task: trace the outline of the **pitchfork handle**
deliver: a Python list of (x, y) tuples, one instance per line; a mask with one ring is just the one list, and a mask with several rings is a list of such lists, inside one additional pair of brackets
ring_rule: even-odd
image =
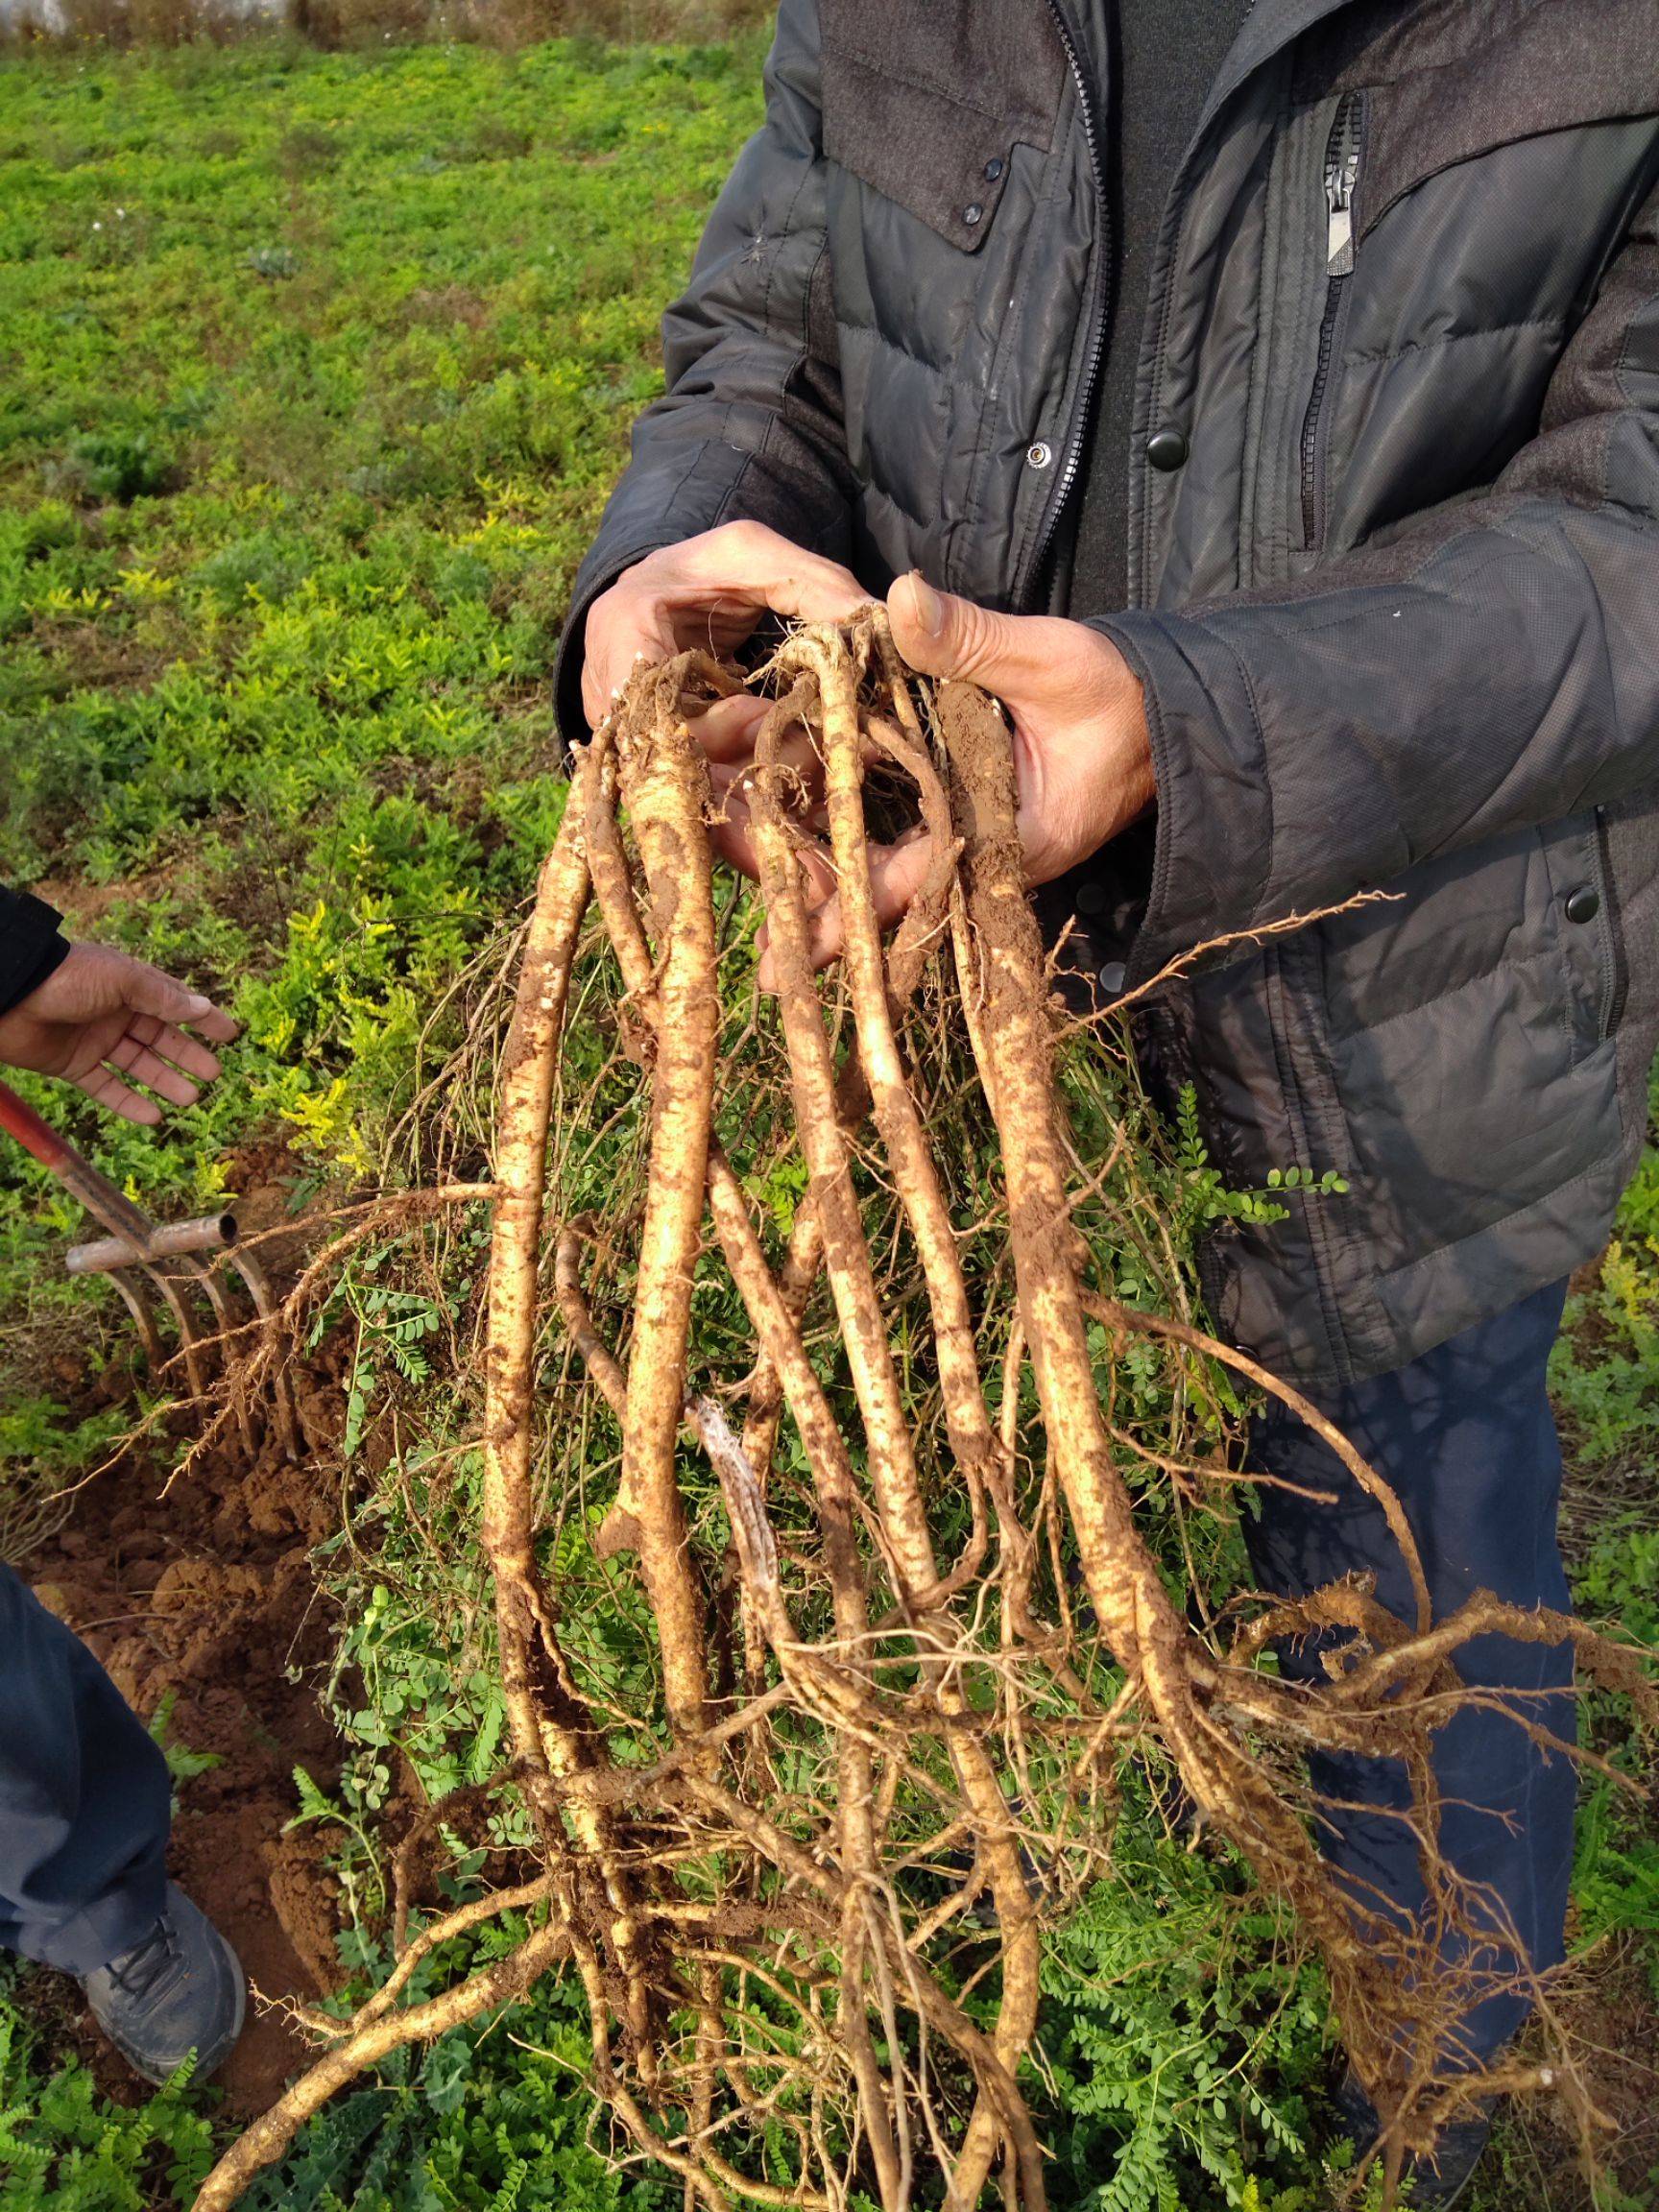
[(71, 1150), (66, 1142), (44, 1120), (42, 1117), (7, 1084), (0, 1082), (0, 1124), (41, 1164), (56, 1170), (63, 1165)]

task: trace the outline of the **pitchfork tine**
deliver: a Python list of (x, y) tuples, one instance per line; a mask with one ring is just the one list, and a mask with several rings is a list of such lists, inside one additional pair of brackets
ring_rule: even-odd
[(202, 1361), (200, 1333), (192, 1319), (187, 1306), (173, 1279), (152, 1264), (139, 1262), (139, 1269), (167, 1306), (174, 1318), (180, 1340), (180, 1350), (192, 1399), (205, 1399), (208, 1388), (206, 1373)]
[[(265, 1270), (252, 1254), (232, 1246), (227, 1254), (228, 1263), (243, 1279), (260, 1318), (269, 1326), (276, 1324), (277, 1310)], [(300, 1455), (297, 1412), (286, 1369), (274, 1360), (272, 1385), (282, 1444), (288, 1460), (298, 1462)]]
[[(176, 1262), (180, 1273), (197, 1285), (211, 1305), (218, 1324), (223, 1346), (222, 1358), (244, 1445), (252, 1458), (258, 1448), (243, 1384), (230, 1352), (230, 1339), (240, 1326), (235, 1320), (222, 1285), (210, 1269), (198, 1261), (187, 1257)], [(166, 1280), (160, 1270), (156, 1269), (156, 1280)]]
[[(100, 1222), (142, 1252), (156, 1232), (156, 1224), (9, 1086), (0, 1081), (0, 1121)], [(178, 1326), (187, 1380), (194, 1398), (206, 1397), (207, 1382), (201, 1357), (202, 1338), (173, 1276), (141, 1258), (135, 1263), (172, 1312)], [(234, 1326), (221, 1289), (200, 1263), (186, 1257), (180, 1262), (180, 1272), (203, 1286), (228, 1337)], [(236, 1411), (249, 1451), (253, 1448), (251, 1421), (238, 1394)], [(147, 1354), (154, 1337), (153, 1329), (146, 1335)]]
[(126, 1268), (112, 1268), (104, 1271), (125, 1303), (142, 1341), (148, 1366), (153, 1374), (159, 1374), (166, 1363), (167, 1357), (152, 1312), (136, 1287), (132, 1271)]

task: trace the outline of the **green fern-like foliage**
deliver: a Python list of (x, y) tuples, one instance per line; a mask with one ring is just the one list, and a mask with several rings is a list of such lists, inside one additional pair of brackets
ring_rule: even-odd
[(1322, 2073), (1329, 2006), (1314, 1969), (1286, 1974), (1286, 1925), (1259, 1900), (1238, 1894), (1236, 1878), (1179, 1835), (1168, 1836), (1151, 1793), (1126, 1807), (1118, 1832), (1113, 1877), (1099, 1884), (1055, 1938), (1046, 1964), (1044, 2047), (1053, 2082), (1040, 2125), (1054, 2153), (1052, 2203), (1074, 2212), (1315, 2212), (1321, 2165), (1309, 2126), (1305, 2088)]
[[(244, 2200), (246, 2212), (535, 2212), (553, 2205), (580, 2212), (679, 2212), (681, 2195), (661, 2183), (613, 2169), (593, 2136), (594, 2106), (579, 2088), (589, 2050), (577, 2005), (551, 1982), (508, 2015), (446, 2035), (425, 2051), (399, 2054), (381, 2069), (376, 2080), (332, 2104), (308, 2126), (282, 2165), (256, 2182)], [(457, 1947), (419, 1975), (410, 1994), (416, 1999), (465, 1969), (468, 1961)], [(483, 1964), (523, 1932), (510, 1923), (484, 1933), (469, 1950), (473, 1965)]]
[(100, 2094), (89, 2071), (75, 2061), (45, 2074), (35, 2037), (11, 2001), (16, 1972), (9, 1968), (0, 1988), (0, 2212), (34, 2212), (48, 2204), (54, 2212), (156, 2212), (190, 2204), (215, 2155), (210, 2123), (187, 2100), (183, 2081), (171, 2084), (132, 2110), (117, 2107)]

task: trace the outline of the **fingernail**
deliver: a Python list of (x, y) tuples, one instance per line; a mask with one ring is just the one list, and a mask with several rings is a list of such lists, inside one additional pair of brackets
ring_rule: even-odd
[(926, 581), (919, 571), (913, 570), (909, 575), (916, 619), (924, 634), (935, 638), (941, 635), (945, 625), (946, 611), (942, 597)]
[(212, 1001), (203, 994), (187, 994), (186, 1002), (187, 1011), (186, 1019), (194, 1019), (212, 1011)]

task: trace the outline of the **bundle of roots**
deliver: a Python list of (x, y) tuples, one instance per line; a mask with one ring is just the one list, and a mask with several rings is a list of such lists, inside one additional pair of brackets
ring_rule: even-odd
[[(1574, 1642), (1585, 1668), (1646, 1701), (1633, 1657), (1569, 1622), (1479, 1599), (1436, 1623), (1406, 1520), (1385, 1486), (1313, 1407), (1193, 1325), (1153, 1198), (1116, 1217), (1104, 1197), (1125, 1155), (1122, 1127), (1078, 1128), (1067, 1074), (1097, 1047), (1062, 1010), (1022, 877), (1011, 737), (998, 707), (970, 686), (911, 678), (877, 612), (845, 627), (800, 630), (753, 676), (694, 654), (638, 673), (577, 763), (562, 831), (542, 873), (498, 1082), (482, 1521), (518, 1797), (534, 1827), (527, 1877), (421, 1930), (385, 1985), (208, 2179), (200, 2212), (227, 2205), (333, 2091), (393, 2050), (509, 2002), (555, 1964), (579, 1976), (591, 2018), (593, 2080), (627, 2146), (683, 2178), (687, 2205), (936, 2206), (1045, 2205), (1045, 2152), (1027, 2105), (1046, 1931), (1110, 1864), (1113, 1808), (1131, 1769), (1191, 1836), (1288, 1909), (1324, 1963), (1345, 2047), (1384, 2119), (1391, 2162), (1482, 2088), (1457, 2046), (1471, 1986), (1526, 1972), (1517, 1949), (1441, 1861), (1431, 1761), (1434, 1733), (1468, 1697), (1455, 1662), (1475, 1635)], [(1194, 1413), (1227, 1375), (1292, 1405), (1389, 1518), (1416, 1599), (1401, 1622), (1357, 1581), (1302, 1599), (1198, 1603), (1147, 1515), (1230, 1479)], [(1426, 1904), (1410, 1923), (1327, 1869), (1305, 1759), (1314, 1749), (1405, 1762)], [(747, 688), (766, 704), (751, 766), (733, 785), (758, 869), (757, 900), (715, 869), (698, 706)], [(509, 1910), (524, 1914), (522, 1941), (438, 1996), (400, 2004), (419, 1963), (459, 1932)], [(869, 845), (903, 824), (929, 845), (926, 881), (894, 934), (882, 936)], [(632, 1660), (560, 1602), (570, 1542), (602, 1558)], [(581, 1421), (589, 1511), (549, 1539), (545, 1442)], [(815, 974), (811, 869), (833, 872), (842, 958)], [(640, 1191), (608, 1195), (606, 1136), (631, 1116), (641, 1155)], [(1318, 1636), (1328, 1677), (1314, 1692), (1273, 1670), (1277, 1641)], [(778, 1071), (773, 1111), (726, 1078), (759, 1052)], [(1175, 1311), (1125, 1295), (1121, 1239)], [(1136, 1414), (1150, 1373), (1174, 1418), (1150, 1439)], [(763, 921), (776, 998), (753, 992), (757, 925)], [(594, 1474), (614, 1438), (613, 1484)]]

